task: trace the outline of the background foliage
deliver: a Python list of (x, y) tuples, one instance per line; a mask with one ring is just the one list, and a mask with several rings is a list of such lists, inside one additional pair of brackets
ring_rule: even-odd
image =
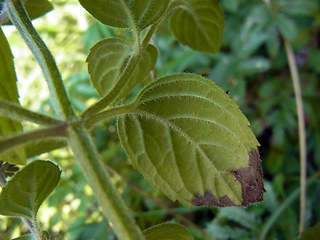
[[(316, 201), (320, 196), (320, 184), (312, 178), (319, 175), (320, 165), (320, 114), (318, 110), (320, 97), (320, 3), (316, 0), (273, 0), (270, 10), (262, 1), (252, 0), (221, 0), (225, 13), (225, 30), (222, 48), (219, 54), (205, 54), (194, 51), (177, 43), (169, 30), (168, 22), (164, 22), (153, 40), (159, 51), (159, 58), (153, 74), (159, 77), (169, 73), (182, 72), (193, 72), (206, 76), (228, 92), (231, 97), (239, 104), (251, 123), (254, 131), (261, 145), (260, 150), (267, 192), (263, 203), (245, 208), (187, 208), (172, 202), (151, 187), (129, 164), (119, 142), (114, 121), (101, 125), (93, 130), (94, 139), (103, 158), (113, 176), (113, 180), (128, 205), (134, 213), (138, 224), (143, 229), (164, 221), (181, 222), (187, 224), (196, 239), (203, 239), (202, 232), (195, 226), (199, 226), (208, 232), (207, 239), (295, 239), (298, 233), (299, 211), (298, 191), (299, 185), (299, 155), (295, 101), (283, 43), (280, 34), (292, 42), (301, 78), (307, 128), (308, 160), (308, 176), (307, 223), (309, 227), (320, 221), (320, 210)], [(116, 30), (118, 34), (126, 34), (125, 30), (109, 28), (91, 18), (75, 0), (52, 0), (55, 10), (44, 17), (34, 21), (35, 26), (53, 53), (66, 83), (71, 100), (79, 112), (99, 97), (89, 81), (85, 61), (89, 48), (98, 40), (112, 36)], [(56, 162), (63, 170), (59, 184), (40, 210), (39, 220), (55, 239), (114, 239), (113, 234), (79, 168), (68, 150), (61, 149), (38, 157)], [(10, 34), (9, 40), (16, 60), (16, 69), (18, 74), (20, 95), (22, 104), (36, 110), (47, 112), (51, 111), (48, 95), (40, 70), (19, 36), (10, 28), (6, 28), (6, 35)], [(0, 217), (0, 231), (3, 239), (10, 239), (19, 235), (20, 227), (19, 220)], [(190, 219), (193, 224), (187, 222), (180, 218)], [(34, 128), (30, 124), (24, 128)]]

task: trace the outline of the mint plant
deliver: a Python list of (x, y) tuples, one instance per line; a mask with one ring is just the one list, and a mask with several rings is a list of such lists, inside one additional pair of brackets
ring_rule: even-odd
[[(210, 53), (217, 53), (220, 47), (224, 28), (223, 13), (217, 0), (162, 0), (158, 1), (146, 0), (125, 1), (103, 0), (92, 1), (80, 0), (80, 4), (93, 16), (106, 25), (130, 30), (128, 35), (105, 39), (95, 44), (90, 50), (87, 60), (91, 83), (100, 95), (100, 100), (78, 115), (74, 111), (66, 92), (60, 73), (50, 52), (33, 27), (29, 17), (34, 18), (43, 14), (52, 7), (47, 0), (1, 0), (0, 24), (13, 23), (28, 45), (41, 68), (50, 90), (55, 113), (53, 117), (31, 111), (19, 105), (15, 74), (10, 48), (2, 31), (0, 33), (1, 54), (0, 113), (1, 138), (0, 145), (1, 160), (10, 164), (25, 165), (27, 158), (67, 145), (73, 152), (100, 204), (105, 217), (110, 221), (119, 239), (193, 239), (190, 233), (181, 225), (164, 223), (143, 231), (138, 228), (123, 201), (113, 185), (90, 136), (90, 128), (111, 118), (117, 118), (118, 135), (131, 163), (155, 188), (159, 189), (171, 199), (176, 200), (187, 206), (211, 206), (216, 207), (243, 206), (262, 201), (264, 190), (258, 149), (259, 144), (251, 130), (249, 122), (229, 95), (211, 81), (199, 75), (188, 73), (171, 74), (154, 80), (149, 72), (154, 69), (157, 59), (157, 49), (150, 41), (160, 23), (166, 18), (170, 17), (170, 27), (177, 40), (195, 50)], [(0, 173), (4, 185), (0, 197), (0, 213), (7, 216), (20, 217), (27, 225), (33, 238), (38, 239), (46, 239), (48, 234), (41, 229), (36, 217), (40, 205), (58, 183), (61, 171), (51, 162), (32, 161), (12, 177), (8, 183), (4, 171)], [(40, 125), (38, 129), (24, 132), (20, 122), (29, 121)], [(137, 96), (133, 96), (135, 87), (146, 85)]]

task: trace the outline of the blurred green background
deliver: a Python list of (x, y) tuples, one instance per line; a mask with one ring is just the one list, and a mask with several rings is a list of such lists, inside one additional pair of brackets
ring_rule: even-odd
[[(244, 208), (187, 208), (170, 201), (161, 193), (151, 187), (131, 166), (118, 140), (115, 121), (105, 123), (91, 131), (97, 146), (107, 167), (111, 172), (114, 183), (133, 213), (139, 226), (143, 229), (165, 221), (179, 222), (187, 226), (196, 239), (204, 239), (203, 230), (207, 233), (206, 239), (296, 239), (298, 234), (299, 214), (299, 151), (295, 99), (285, 51), (281, 35), (292, 42), (300, 75), (306, 122), (308, 171), (307, 206), (307, 226), (311, 227), (320, 221), (320, 184), (319, 179), (320, 169), (320, 0), (273, 0), (269, 8), (260, 0), (220, 0), (225, 12), (225, 30), (222, 48), (219, 54), (214, 55), (197, 52), (179, 44), (172, 35), (166, 21), (162, 24), (153, 40), (159, 51), (159, 58), (154, 72), (157, 77), (176, 72), (193, 72), (206, 76), (228, 92), (239, 105), (248, 118), (261, 145), (260, 150), (266, 190), (263, 203)], [(85, 60), (90, 47), (99, 40), (122, 33), (115, 29), (109, 28), (93, 19), (84, 11), (76, 0), (52, 0), (55, 9), (42, 18), (36, 19), (33, 23), (55, 57), (75, 109), (80, 112), (97, 100), (98, 96), (89, 81)], [(98, 204), (71, 153), (68, 149), (60, 149), (37, 157), (57, 163), (63, 171), (61, 181), (40, 210), (39, 219), (44, 229), (48, 231), (53, 239), (116, 239), (107, 221), (103, 216)], [(5, 27), (4, 30), (9, 40), (15, 59), (21, 102), (25, 107), (48, 114), (52, 112), (48, 91), (40, 69), (32, 57), (29, 50), (13, 27)], [(0, 239), (12, 239), (27, 231), (17, 219), (0, 217)], [(33, 128), (33, 124), (24, 124), (25, 129)]]

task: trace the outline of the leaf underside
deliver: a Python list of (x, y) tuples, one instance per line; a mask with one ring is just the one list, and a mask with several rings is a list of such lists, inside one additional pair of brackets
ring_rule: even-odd
[(189, 0), (182, 3), (185, 3), (179, 6), (173, 13), (170, 19), (170, 26), (174, 34), (179, 41), (183, 44), (187, 45), (193, 49), (204, 52), (212, 53), (216, 53), (219, 51), (222, 40), (224, 28), (224, 16), (223, 11), (220, 6), (218, 0)]
[[(87, 59), (88, 65), (88, 70), (90, 75), (90, 79), (100, 96), (103, 96), (112, 90), (116, 84), (128, 60), (133, 52), (133, 47), (131, 43), (125, 39), (119, 38), (111, 38), (100, 41), (91, 48)], [(144, 80), (155, 66), (157, 58), (157, 49), (153, 46), (149, 44), (140, 55), (140, 59), (136, 65), (134, 70), (119, 93), (117, 98), (120, 99), (126, 96), (136, 85)]]
[(34, 219), (39, 208), (43, 202), (56, 186), (60, 179), (60, 175), (61, 173), (58, 166), (48, 161), (35, 160), (29, 164), (17, 173), (14, 176), (6, 185), (2, 190), (0, 197), (0, 214), (8, 216), (19, 217), (25, 217), (30, 219)]
[(178, 200), (185, 205), (205, 205), (222, 207), (227, 206), (246, 206), (251, 203), (262, 201), (264, 191), (261, 171), (259, 154), (257, 149), (258, 143), (249, 126), (249, 122), (241, 112), (237, 104), (221, 89), (212, 82), (200, 76), (193, 74), (174, 74), (159, 79), (143, 89), (133, 104), (131, 112), (118, 118), (118, 129), (120, 140), (134, 167), (152, 184), (161, 190), (173, 200)]
[(132, 1), (124, 0), (97, 0), (93, 1), (89, 0), (79, 0), (80, 3), (90, 14), (103, 23), (110, 26), (125, 28), (135, 28), (142, 29), (148, 26), (156, 21), (163, 15), (167, 8), (169, 0), (130, 0)]
[[(13, 62), (13, 56), (10, 49), (9, 45), (1, 28), (0, 29), (0, 80), (0, 99), (2, 99), (17, 103), (19, 103), (18, 98), (18, 92), (16, 82), (16, 76), (14, 67)], [(0, 137), (4, 137), (12, 135), (16, 133), (22, 132), (22, 126), (20, 122), (14, 121), (8, 118), (0, 117)], [(14, 164), (25, 164), (25, 155), (23, 147), (18, 147), (14, 149), (0, 153), (0, 160)]]
[(147, 229), (143, 231), (144, 236), (146, 240), (194, 240), (194, 239), (187, 229), (183, 226), (175, 223), (163, 223), (158, 225), (157, 225)]
[[(47, 0), (26, 0), (22, 1), (28, 15), (30, 19), (34, 19), (39, 17), (45, 14), (53, 9), (53, 5)], [(5, 25), (12, 24), (8, 18), (7, 20), (5, 20), (3, 24)]]

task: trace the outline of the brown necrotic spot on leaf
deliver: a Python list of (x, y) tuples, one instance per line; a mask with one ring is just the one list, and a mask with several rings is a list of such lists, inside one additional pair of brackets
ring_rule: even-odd
[(235, 204), (226, 196), (224, 196), (220, 198), (216, 198), (210, 191), (206, 191), (203, 196), (199, 194), (195, 194), (195, 196), (191, 201), (192, 204), (198, 206), (212, 206), (221, 207), (234, 206)]
[[(265, 192), (264, 185), (262, 178), (261, 162), (258, 150), (254, 150), (249, 153), (249, 168), (242, 168), (236, 171), (232, 171), (232, 172), (236, 178), (240, 183), (242, 188), (242, 202), (241, 206), (246, 206), (249, 204), (255, 203), (263, 201), (263, 193)], [(195, 194), (194, 198), (191, 201), (192, 204), (198, 206), (211, 206), (222, 207), (235, 206), (236, 204), (230, 200), (229, 196), (224, 196), (219, 198), (215, 197), (210, 191), (205, 191), (203, 195), (199, 194)]]
[(242, 168), (236, 171), (232, 171), (237, 180), (241, 183), (242, 189), (242, 196), (243, 200), (242, 202), (242, 206), (246, 206), (249, 204), (263, 201), (263, 193), (265, 192), (264, 185), (262, 177), (261, 163), (260, 156), (258, 150), (254, 150), (249, 153), (249, 168)]

